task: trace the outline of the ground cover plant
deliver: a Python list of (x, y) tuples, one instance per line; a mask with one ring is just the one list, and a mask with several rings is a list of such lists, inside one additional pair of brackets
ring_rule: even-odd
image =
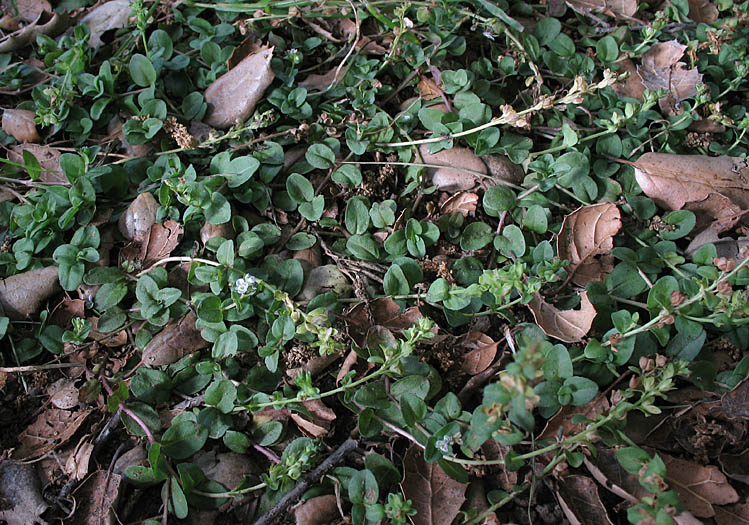
[(272, 523), (323, 524), (636, 523), (640, 524), (749, 523), (747, 482), (749, 302), (747, 51), (749, 2), (699, 0), (437, 1), (171, 1), (3, 0), (0, 24), (0, 145), (0, 263), (1, 521), (15, 523)]

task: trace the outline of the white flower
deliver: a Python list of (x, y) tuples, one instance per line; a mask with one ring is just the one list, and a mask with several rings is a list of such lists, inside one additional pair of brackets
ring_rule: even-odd
[(243, 278), (239, 278), (234, 284), (234, 291), (242, 295), (247, 294), (253, 294), (257, 289), (257, 279), (254, 275), (246, 274)]
[(451, 449), (451, 441), (452, 441), (451, 437), (446, 435), (435, 443), (435, 447), (439, 450), (444, 454), (450, 453)]

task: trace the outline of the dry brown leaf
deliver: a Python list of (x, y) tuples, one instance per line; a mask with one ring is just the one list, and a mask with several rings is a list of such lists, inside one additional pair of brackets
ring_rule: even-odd
[[(486, 494), (486, 489), (484, 479), (478, 478), (472, 479), (467, 489), (465, 507), (476, 514), (480, 515), (489, 510), (489, 505)], [(481, 525), (499, 525), (499, 520), (494, 512), (490, 512), (481, 520)]]
[(49, 506), (42, 496), (40, 482), (33, 464), (19, 463), (8, 459), (0, 461), (0, 499), (11, 506), (0, 511), (0, 520), (10, 525), (47, 524), (40, 516)]
[(118, 223), (119, 229), (123, 236), (127, 239), (139, 243), (143, 243), (147, 240), (147, 236), (155, 222), (159, 204), (150, 192), (140, 193), (121, 216)]
[(717, 232), (711, 228), (707, 228), (698, 234), (690, 243), (686, 250), (686, 254), (690, 257), (693, 257), (697, 250), (702, 246), (711, 242), (716, 248), (717, 256), (736, 259), (738, 263), (738, 256), (742, 248), (749, 245), (749, 236), (740, 237), (739, 239), (726, 238), (720, 239)]
[(645, 89), (644, 85), (641, 78), (637, 72), (637, 67), (631, 59), (626, 59), (619, 62), (621, 69), (618, 73), (628, 73), (628, 77), (624, 81), (619, 81), (612, 86), (615, 92), (621, 97), (633, 98), (642, 101)]
[(598, 448), (598, 454), (585, 457), (583, 461), (587, 469), (599, 483), (613, 493), (631, 503), (635, 503), (640, 502), (641, 498), (650, 494), (639, 482), (636, 476), (628, 473), (617, 460), (615, 449), (607, 448)]
[[(399, 332), (413, 326), (423, 315), (418, 307), (411, 307), (401, 313), (399, 305), (391, 297), (383, 297), (370, 301), (368, 305), (376, 325), (380, 325), (394, 332)], [(371, 327), (367, 312), (367, 305), (359, 302), (346, 313), (346, 318), (349, 323), (350, 335), (359, 346), (363, 346), (367, 333)]]
[(321, 438), (327, 436), (330, 430), (332, 422), (336, 419), (336, 415), (334, 411), (326, 406), (321, 399), (316, 399), (303, 402), (303, 407), (309, 411), (310, 417), (297, 413), (292, 413), (291, 417), (303, 432), (315, 438)]
[(714, 517), (717, 525), (749, 525), (749, 503), (744, 503), (728, 506), (714, 506), (715, 513)]
[(458, 514), (465, 499), (466, 484), (458, 482), (447, 475), (437, 463), (428, 463), (424, 460), (422, 450), (413, 444), (408, 450), (403, 460), (404, 470), (404, 479), (401, 485), (406, 498), (411, 500), (417, 513), (412, 519), (414, 525), (442, 525), (451, 523)]
[(596, 12), (603, 12), (618, 17), (623, 17), (627, 18), (633, 16), (637, 10), (637, 0), (569, 0), (568, 3), (582, 10), (588, 10)]
[(721, 454), (719, 457), (719, 461), (725, 474), (732, 479), (735, 479), (749, 485), (749, 450), (745, 450), (740, 454)]
[(0, 310), (4, 311), (4, 314), (14, 320), (21, 320), (27, 318), (38, 310), (42, 303), (50, 297), (61, 290), (58, 278), (58, 269), (54, 265), (40, 269), (32, 270), (11, 276), (0, 280)]
[(674, 40), (667, 42), (660, 42), (654, 45), (642, 56), (641, 63), (637, 70), (645, 87), (652, 90), (665, 89), (671, 93), (677, 103), (697, 94), (696, 85), (702, 81), (702, 76), (696, 68), (686, 70), (686, 64), (679, 61), (687, 47)]
[[(512, 183), (518, 183), (522, 182), (524, 175), (523, 169), (520, 165), (514, 164), (506, 155), (493, 154), (480, 157), (485, 164), (489, 175), (494, 179)], [(495, 184), (491, 179), (482, 179), (481, 186), (485, 188)]]
[(735, 489), (728, 483), (726, 478), (717, 467), (710, 465), (705, 466), (697, 463), (672, 457), (665, 454), (659, 453), (667, 469), (666, 481), (677, 491), (680, 500), (688, 511), (700, 518), (708, 518), (716, 515), (712, 505), (724, 505), (739, 502), (739, 496)]
[(700, 232), (710, 227), (718, 233), (732, 229), (738, 222), (742, 216), (742, 209), (727, 197), (718, 193), (711, 193), (707, 198), (701, 201), (685, 203), (684, 209), (691, 211), (696, 215), (696, 224), (693, 230)]
[(246, 57), (232, 69), (213, 82), (205, 91), (205, 99), (209, 106), (208, 114), (205, 119), (205, 123), (213, 127), (221, 129), (227, 129), (238, 123), (243, 122), (252, 112), (257, 104), (261, 99), (265, 90), (272, 82), (275, 77), (270, 65), (273, 54), (273, 47), (263, 47), (256, 53)]
[(476, 193), (462, 192), (458, 192), (457, 194), (453, 195), (440, 205), (440, 212), (447, 215), (455, 213), (460, 213), (465, 217), (474, 215), (476, 211), (479, 198)]
[(680, 155), (660, 153), (645, 153), (634, 164), (636, 180), (647, 196), (654, 200), (660, 206), (669, 210), (679, 210), (688, 202), (704, 201), (711, 193), (720, 193), (742, 208), (749, 209), (749, 166), (746, 159), (726, 156), (712, 157), (697, 155)]
[(461, 347), (469, 351), (463, 357), (463, 362), (461, 369), (463, 372), (473, 376), (483, 371), (491, 365), (497, 354), (499, 343), (493, 341), (490, 337), (483, 333), (474, 331), (467, 334), (461, 343)]
[(619, 231), (622, 225), (620, 211), (614, 203), (604, 203), (581, 207), (565, 217), (557, 239), (558, 257), (571, 261), (567, 271), (573, 274), (571, 280), (576, 284), (583, 287), (592, 281), (601, 281), (613, 268), (613, 263), (594, 258), (600, 255), (609, 255), (613, 247), (613, 238)]
[(75, 433), (91, 412), (86, 410), (72, 411), (62, 410), (53, 407), (49, 407), (37, 417), (36, 421), (24, 430), (19, 437), (20, 445), (13, 453), (14, 459), (25, 460), (39, 457), (55, 449), (69, 440)]
[(550, 418), (547, 423), (539, 438), (540, 439), (556, 438), (560, 436), (567, 437), (577, 434), (584, 431), (586, 424), (582, 423), (572, 423), (572, 419), (576, 416), (581, 415), (591, 420), (595, 419), (597, 415), (607, 412), (610, 408), (610, 404), (606, 396), (600, 394), (587, 404), (580, 406), (566, 405)]
[(38, 35), (42, 34), (47, 36), (54, 37), (62, 33), (69, 27), (71, 19), (69, 15), (65, 13), (61, 14), (55, 13), (51, 15), (47, 12), (42, 12), (38, 18), (28, 25), (0, 39), (0, 53), (6, 53), (18, 50), (35, 41)]
[(330, 494), (312, 498), (306, 501), (301, 505), (294, 509), (294, 514), (296, 525), (325, 525), (336, 519), (339, 515), (336, 497), (335, 495)]
[(71, 522), (72, 525), (109, 525), (116, 524), (117, 520), (114, 513), (119, 495), (119, 489), (122, 477), (110, 474), (107, 470), (98, 470), (79, 487), (74, 494), (79, 505)]
[(145, 258), (144, 265), (147, 267), (160, 260), (169, 256), (179, 243), (184, 232), (184, 228), (181, 223), (172, 220), (168, 220), (163, 223), (156, 223), (151, 226)]
[(8, 154), (8, 160), (19, 163), (23, 163), (23, 151), (27, 151), (34, 155), (42, 169), (40, 180), (44, 182), (53, 183), (68, 184), (70, 183), (60, 167), (60, 162), (61, 152), (55, 148), (34, 144), (20, 144), (12, 147)]
[(309, 90), (326, 90), (334, 86), (342, 80), (347, 71), (346, 67), (339, 69), (335, 67), (322, 75), (316, 74), (310, 74), (305, 79), (298, 83), (299, 86)]
[(428, 153), (427, 145), (422, 145), (419, 150), (425, 164), (444, 166), (444, 168), (427, 168), (427, 172), (431, 179), (431, 183), (436, 186), (442, 191), (448, 191), (453, 192), (470, 190), (476, 186), (476, 176), (471, 171), (486, 175), (487, 168), (483, 161), (471, 150), (467, 148), (455, 147), (432, 154)]
[(219, 483), (228, 490), (232, 490), (236, 488), (245, 476), (250, 476), (258, 474), (262, 472), (247, 454), (238, 454), (233, 452), (216, 454), (215, 451), (207, 452), (201, 451), (192, 458), (192, 462), (199, 466), (208, 478)]
[(53, 10), (48, 0), (2, 0), (3, 11), (7, 13), (15, 13), (15, 8), (18, 8), (18, 15), (21, 20), (28, 23), (33, 22), (45, 11), (50, 14)]
[(217, 237), (221, 237), (228, 240), (235, 238), (235, 232), (231, 222), (227, 222), (219, 225), (215, 225), (207, 221), (200, 230), (200, 236), (201, 242), (204, 246), (211, 238)]
[(2, 129), (8, 134), (12, 136), (19, 142), (38, 142), (40, 138), (34, 119), (36, 115), (34, 111), (19, 109), (7, 109), (3, 112), (2, 121)]
[(101, 39), (102, 35), (107, 31), (113, 29), (118, 29), (126, 26), (131, 13), (129, 0), (111, 0), (97, 7), (84, 16), (81, 22), (89, 27), (91, 35), (88, 41), (88, 45), (93, 48), (100, 46), (103, 43)]
[(433, 100), (431, 99), (441, 98), (441, 92), (437, 85), (431, 80), (425, 77), (421, 77), (421, 78), (417, 85), (417, 89), (420, 96), (427, 100)]
[(193, 312), (189, 312), (186, 316), (177, 321), (172, 321), (147, 344), (143, 351), (142, 360), (145, 365), (155, 367), (170, 364), (180, 359), (186, 355), (206, 347), (209, 343), (200, 336), (200, 331), (195, 325), (197, 318)]
[(569, 475), (559, 480), (557, 490), (558, 501), (565, 515), (572, 525), (598, 525), (613, 524), (599, 496), (596, 483), (588, 477), (580, 475)]
[(580, 310), (566, 310), (562, 311), (547, 303), (539, 293), (535, 294), (528, 306), (532, 313), (536, 322), (547, 335), (568, 343), (581, 341), (589, 331), (596, 316), (596, 311), (587, 296), (587, 292), (580, 293), (581, 306)]
[(722, 396), (721, 403), (724, 412), (728, 417), (739, 418), (749, 418), (749, 378), (742, 381), (733, 389)]
[(689, 10), (689, 16), (694, 22), (699, 23), (711, 24), (718, 19), (719, 12), (717, 6), (709, 0), (688, 0)]
[[(504, 460), (506, 455), (512, 450), (510, 446), (500, 444), (495, 439), (489, 439), (482, 445), (481, 449), (487, 460)], [(497, 474), (496, 479), (502, 489), (508, 492), (512, 491), (513, 487), (517, 485), (518, 481), (518, 473), (507, 469), (504, 464), (495, 466), (499, 470), (499, 474)]]
[(88, 472), (90, 458), (94, 448), (93, 443), (90, 442), (90, 436), (87, 435), (82, 437), (75, 449), (68, 457), (64, 470), (67, 475), (79, 481), (85, 478)]
[(336, 377), (336, 385), (340, 385), (340, 384), (343, 379), (351, 370), (355, 365), (358, 359), (358, 355), (355, 350), (352, 349), (347, 355)]
[(302, 289), (295, 299), (300, 302), (307, 302), (319, 295), (328, 292), (334, 292), (341, 296), (345, 296), (352, 290), (352, 286), (347, 277), (340, 271), (336, 265), (324, 265), (311, 269)]
[(68, 410), (78, 406), (78, 389), (74, 386), (74, 381), (64, 378), (62, 378), (48, 386), (47, 392), (49, 396), (49, 402), (57, 408)]

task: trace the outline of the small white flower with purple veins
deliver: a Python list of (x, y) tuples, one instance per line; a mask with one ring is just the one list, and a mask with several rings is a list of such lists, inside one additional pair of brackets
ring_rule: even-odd
[(254, 275), (246, 274), (243, 278), (239, 278), (234, 284), (234, 291), (242, 295), (249, 294), (254, 294), (257, 289), (257, 279)]
[(446, 436), (441, 437), (442, 438), (435, 442), (435, 447), (439, 450), (444, 454), (447, 454), (451, 452), (451, 448), (452, 440), (451, 436)]

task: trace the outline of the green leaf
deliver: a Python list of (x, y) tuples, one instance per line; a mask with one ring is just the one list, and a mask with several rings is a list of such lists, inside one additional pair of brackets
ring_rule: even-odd
[(314, 222), (320, 219), (324, 210), (325, 203), (323, 195), (319, 195), (314, 197), (311, 202), (304, 203), (299, 206), (298, 210), (301, 215), (309, 221)]
[(576, 406), (583, 405), (593, 400), (598, 392), (598, 385), (593, 381), (587, 378), (577, 376), (573, 376), (566, 379), (563, 384), (564, 387), (568, 387), (571, 391), (572, 395), (572, 404)]
[(206, 390), (205, 399), (206, 404), (216, 406), (222, 413), (227, 414), (233, 409), (237, 394), (237, 390), (233, 383), (227, 379), (221, 379), (212, 383)]
[(328, 169), (334, 166), (335, 162), (335, 152), (327, 146), (323, 144), (314, 144), (308, 148), (305, 154), (305, 158), (309, 164), (318, 169)]
[(515, 194), (511, 189), (504, 186), (497, 185), (489, 188), (485, 191), (482, 202), (484, 209), (489, 216), (499, 217), (502, 212), (508, 211), (516, 206), (517, 199)]
[(187, 517), (188, 513), (188, 506), (186, 498), (177, 478), (172, 476), (170, 485), (171, 499), (172, 505), (175, 515), (179, 519), (183, 519)]
[(331, 179), (337, 184), (351, 188), (354, 188), (362, 184), (362, 173), (357, 167), (351, 164), (343, 164), (331, 174)]
[(229, 331), (221, 334), (214, 344), (212, 351), (212, 357), (217, 360), (236, 355), (238, 348), (238, 336), (236, 331)]
[(239, 454), (246, 454), (252, 443), (248, 437), (241, 432), (231, 430), (227, 430), (223, 437), (224, 444), (231, 450)]
[(287, 177), (286, 184), (286, 189), (290, 197), (298, 204), (312, 201), (314, 197), (314, 188), (310, 181), (305, 177), (297, 173), (292, 173)]
[(156, 81), (157, 75), (155, 70), (150, 60), (144, 55), (136, 53), (131, 58), (129, 65), (129, 71), (132, 79), (139, 87), (148, 87)]
[(367, 234), (362, 235), (354, 235), (349, 238), (346, 244), (346, 248), (358, 259), (371, 262), (378, 262), (381, 256), (379, 246), (373, 238)]
[(413, 426), (427, 416), (427, 408), (426, 404), (422, 399), (411, 393), (405, 393), (399, 400), (401, 407), (401, 412), (404, 420), (408, 426)]
[(177, 460), (185, 459), (191, 456), (201, 449), (205, 443), (208, 437), (208, 428), (194, 421), (184, 420), (180, 420), (165, 431), (162, 438), (162, 448), (164, 453)]
[(523, 225), (536, 232), (537, 233), (542, 234), (546, 232), (548, 227), (547, 217), (544, 208), (538, 205), (531, 205), (528, 209), (523, 218)]
[(428, 291), (427, 296), (427, 300), (430, 302), (440, 302), (446, 300), (449, 296), (450, 284), (445, 278), (439, 278), (431, 284)]
[(533, 34), (538, 40), (540, 45), (547, 45), (552, 41), (560, 34), (562, 26), (558, 19), (549, 17), (540, 19), (533, 29)]
[(543, 377), (548, 381), (556, 379), (564, 379), (572, 377), (573, 373), (573, 365), (567, 349), (562, 345), (553, 345), (545, 355), (545, 360), (543, 366)]
[(365, 197), (357, 196), (349, 200), (346, 206), (345, 215), (345, 224), (348, 232), (355, 235), (364, 233), (368, 230), (370, 221), (369, 212), (370, 203)]
[(316, 239), (314, 235), (303, 232), (298, 232), (290, 238), (285, 247), (290, 250), (295, 251), (303, 250), (308, 249), (315, 245)]
[(608, 35), (600, 39), (596, 44), (596, 52), (598, 57), (602, 62), (607, 63), (615, 61), (619, 55), (619, 49), (616, 41), (612, 36)]
[(479, 250), (492, 242), (493, 236), (492, 228), (487, 224), (483, 222), (473, 222), (466, 227), (461, 236), (460, 243), (461, 249), (465, 251)]
[(218, 192), (212, 192), (210, 199), (210, 203), (208, 207), (203, 210), (206, 218), (210, 223), (215, 225), (227, 223), (231, 220), (231, 206), (224, 195)]
[(491, 14), (503, 22), (512, 29), (522, 33), (524, 30), (524, 26), (512, 18), (503, 10), (494, 3), (488, 0), (473, 0), (479, 5), (483, 7)]
[(385, 274), (383, 280), (383, 285), (385, 293), (389, 295), (404, 295), (410, 293), (410, 288), (409, 283), (403, 271), (400, 266), (396, 264), (392, 264)]
[(379, 490), (377, 481), (373, 473), (368, 470), (363, 470), (355, 473), (348, 482), (348, 490), (349, 500), (355, 504), (366, 504), (371, 505), (377, 502), (379, 495)]

